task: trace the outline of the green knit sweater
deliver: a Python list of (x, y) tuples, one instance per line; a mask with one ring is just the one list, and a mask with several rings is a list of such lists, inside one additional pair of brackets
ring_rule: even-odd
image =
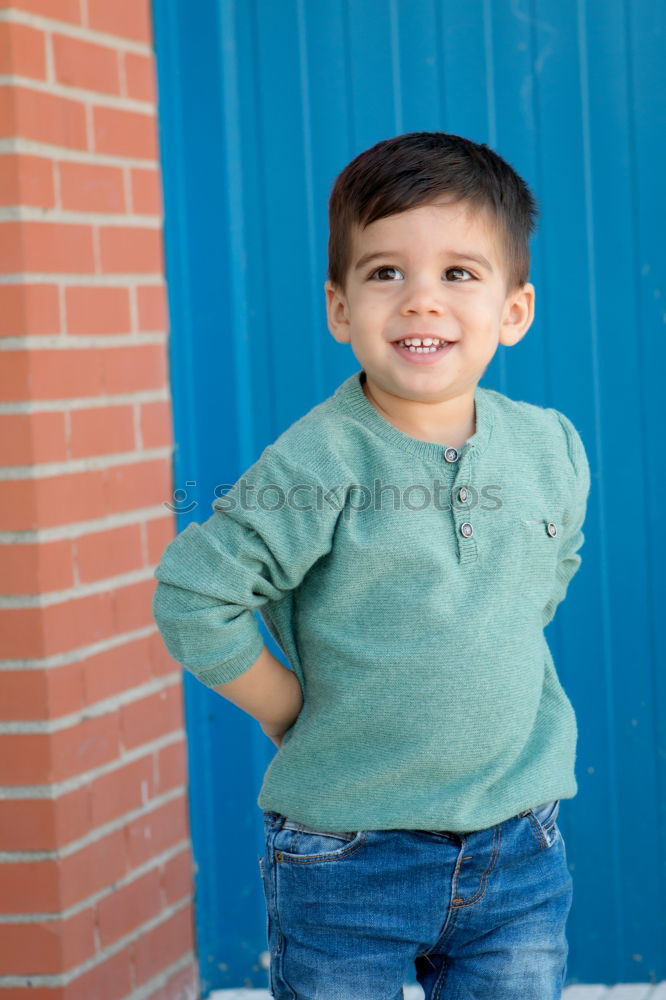
[(264, 645), (254, 611), (258, 611), (299, 678), (305, 703), (266, 771), (257, 804), (315, 828), (333, 831), (404, 828), (465, 832), (485, 828), (545, 801), (574, 797), (577, 730), (574, 710), (558, 679), (544, 632), (579, 565), (590, 474), (582, 439), (565, 415), (476, 386), (476, 431), (459, 450), (409, 436), (386, 421), (364, 395), (362, 369), (278, 437), (228, 492), (213, 502), (213, 515), (202, 525), (191, 523), (167, 546), (155, 574), (154, 616), (169, 652), (206, 685), (215, 686), (239, 676), (253, 664)]

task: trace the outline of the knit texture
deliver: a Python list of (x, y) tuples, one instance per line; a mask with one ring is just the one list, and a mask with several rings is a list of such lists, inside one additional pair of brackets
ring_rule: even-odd
[(498, 823), (542, 802), (575, 796), (576, 721), (573, 708), (559, 681), (544, 632), (579, 565), (591, 473), (581, 438), (569, 419), (556, 410), (512, 400), (493, 390), (475, 387), (476, 431), (459, 450), (413, 438), (386, 421), (364, 394), (362, 369), (278, 437), (227, 493), (213, 501), (213, 515), (202, 525), (191, 523), (167, 547), (155, 572), (154, 616), (169, 653), (209, 687), (237, 678), (254, 663), (263, 646), (256, 611), (283, 651), (303, 688), (304, 706), (265, 773), (257, 805), (318, 829), (337, 831), (401, 828), (469, 832)]

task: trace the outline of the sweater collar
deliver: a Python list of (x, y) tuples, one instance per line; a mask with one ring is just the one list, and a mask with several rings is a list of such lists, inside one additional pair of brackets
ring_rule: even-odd
[[(353, 374), (341, 384), (335, 394), (347, 408), (349, 412), (375, 433), (402, 450), (423, 458), (441, 463), (444, 459), (445, 445), (412, 437), (399, 429), (384, 418), (366, 396), (361, 383), (364, 372), (361, 368)], [(477, 385), (474, 394), (476, 421), (476, 430), (459, 451), (459, 458), (463, 458), (471, 451), (475, 457), (484, 452), (490, 440), (493, 424), (493, 407), (489, 391)]]

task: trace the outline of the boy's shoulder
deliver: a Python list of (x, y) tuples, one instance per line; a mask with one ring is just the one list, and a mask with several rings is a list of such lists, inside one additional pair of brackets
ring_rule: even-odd
[(358, 376), (351, 376), (342, 383), (325, 399), (314, 406), (283, 431), (279, 435), (266, 450), (274, 456), (279, 456), (293, 466), (306, 469), (319, 478), (328, 479), (335, 470), (343, 470), (355, 433), (355, 422), (346, 411), (344, 400), (352, 379)]
[(570, 418), (558, 409), (511, 398), (498, 391), (486, 388), (483, 391), (499, 419), (495, 423), (500, 423), (514, 440), (524, 442), (532, 453), (539, 453), (550, 458), (553, 462), (562, 461), (571, 466), (576, 474), (580, 476), (583, 466), (587, 466), (587, 459), (581, 435)]

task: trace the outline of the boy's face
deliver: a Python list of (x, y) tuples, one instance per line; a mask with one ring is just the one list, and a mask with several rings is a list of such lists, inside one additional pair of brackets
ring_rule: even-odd
[[(434, 403), (473, 397), (475, 388), (500, 344), (512, 347), (527, 331), (533, 318), (534, 290), (530, 283), (508, 291), (503, 244), (488, 215), (463, 202), (452, 203), (442, 199), (375, 221), (363, 229), (355, 226), (345, 291), (326, 281), (328, 326), (338, 343), (349, 343), (366, 376), (369, 389), (413, 402)], [(412, 352), (398, 343), (402, 338), (438, 338), (450, 344), (431, 352)]]

